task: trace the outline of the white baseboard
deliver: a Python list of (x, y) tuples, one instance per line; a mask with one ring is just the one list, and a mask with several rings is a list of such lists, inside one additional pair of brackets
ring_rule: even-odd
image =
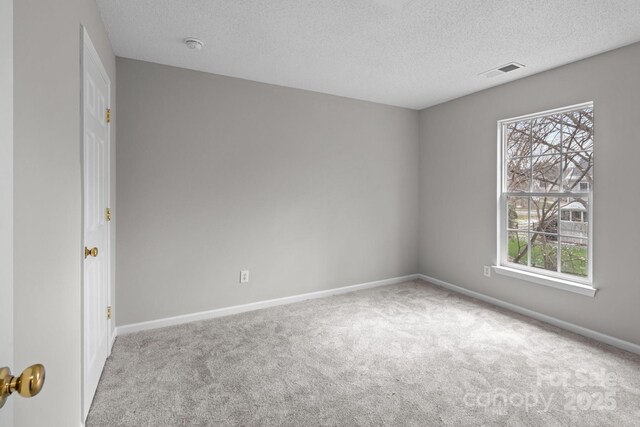
[(115, 340), (117, 337), (117, 328), (113, 328), (113, 329), (110, 333), (109, 352), (110, 355), (111, 353), (111, 351), (115, 342)]
[(488, 303), (538, 320), (595, 340), (633, 353), (640, 354), (640, 345), (630, 342), (579, 326), (538, 312), (510, 303), (473, 291), (467, 289), (420, 273), (418, 277), (425, 281), (450, 290)]
[(259, 309), (294, 303), (306, 300), (320, 298), (372, 288), (414, 280), (419, 278), (419, 274), (413, 274), (404, 276), (325, 290), (286, 297), (262, 301), (217, 309), (189, 314), (166, 318), (120, 326), (116, 327), (114, 337), (120, 335), (181, 324), (231, 315)]
[(117, 336), (142, 331), (231, 315), (259, 309), (294, 303), (306, 300), (319, 298), (346, 293), (419, 279), (450, 290), (529, 317), (595, 340), (640, 355), (640, 345), (589, 329), (495, 298), (422, 274), (413, 274), (404, 276), (354, 285), (285, 297), (183, 315), (132, 324), (116, 327), (112, 339), (111, 346)]

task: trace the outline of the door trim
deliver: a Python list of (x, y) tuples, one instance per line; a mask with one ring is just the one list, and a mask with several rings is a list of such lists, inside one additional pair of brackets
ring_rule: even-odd
[[(83, 260), (84, 238), (84, 165), (84, 51), (85, 47), (95, 62), (100, 73), (107, 83), (107, 108), (111, 108), (111, 80), (95, 47), (85, 27), (81, 26), (80, 36), (81, 40), (80, 47), (80, 134), (81, 147), (80, 156), (82, 164), (81, 206), (82, 210), (81, 232), (82, 240), (78, 253)], [(82, 315), (81, 319), (82, 365), (82, 376), (81, 399), (82, 421), (85, 422), (92, 402), (85, 402), (85, 395), (86, 382), (85, 373), (85, 364), (84, 319), (85, 315), (84, 298), (84, 262), (81, 262), (82, 268), (81, 276), (82, 280), (81, 295)], [(107, 302), (115, 311), (114, 302), (111, 298), (112, 274), (111, 265), (112, 261), (111, 252), (113, 242), (111, 222), (107, 222), (107, 248), (102, 252), (107, 258)], [(107, 125), (106, 183), (107, 187), (107, 200), (111, 202), (111, 126)], [(112, 345), (115, 339), (115, 330), (109, 325), (107, 329), (108, 333), (107, 341), (108, 355), (111, 354)], [(114, 322), (114, 316), (110, 320)]]

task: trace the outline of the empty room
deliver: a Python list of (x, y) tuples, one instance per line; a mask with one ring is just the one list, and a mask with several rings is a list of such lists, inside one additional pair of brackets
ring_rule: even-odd
[(0, 0), (0, 427), (156, 426), (640, 426), (640, 248), (640, 177), (640, 1), (633, 0)]

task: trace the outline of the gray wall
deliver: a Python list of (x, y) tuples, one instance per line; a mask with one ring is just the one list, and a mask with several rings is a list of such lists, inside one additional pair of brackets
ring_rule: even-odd
[[(14, 302), (14, 370), (19, 372), (30, 364), (42, 362), (47, 370), (46, 384), (41, 394), (32, 399), (14, 398), (15, 426), (78, 426), (81, 420), (81, 311), (82, 221), (80, 106), (80, 25), (86, 26), (115, 88), (115, 59), (93, 0), (67, 0), (63, 1), (21, 0), (14, 2), (14, 173)], [(115, 104), (115, 91), (111, 99)]]
[[(418, 115), (416, 111), (186, 70), (172, 67), (117, 58), (119, 112), (117, 170), (118, 227), (117, 294), (118, 325), (132, 323), (416, 273), (418, 266)], [(239, 285), (239, 270), (250, 269), (250, 284)]]
[[(640, 43), (423, 110), (420, 121), (420, 272), (427, 275), (573, 323), (629, 341), (640, 344), (639, 312), (640, 284), (637, 271), (639, 235), (636, 218), (640, 210), (638, 120), (640, 116)], [(599, 290), (595, 299), (503, 276), (483, 277), (482, 266), (496, 263), (496, 201), (497, 157), (496, 124), (498, 120), (592, 100), (595, 104), (594, 283)]]

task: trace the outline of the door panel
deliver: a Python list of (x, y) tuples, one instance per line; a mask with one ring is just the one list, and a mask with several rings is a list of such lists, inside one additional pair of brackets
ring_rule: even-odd
[[(13, 344), (13, 1), (0, 0), (0, 95), (0, 151), (0, 298), (2, 309), (0, 309), (0, 367), (18, 368), (13, 364), (14, 349)], [(9, 399), (0, 411), (0, 426), (13, 427), (13, 399)]]
[(108, 198), (108, 177), (109, 133), (106, 113), (109, 103), (110, 84), (98, 57), (86, 33), (85, 32), (83, 47), (83, 171), (84, 209), (83, 213), (84, 229), (84, 244), (87, 249), (98, 248), (97, 255), (90, 254), (85, 256), (83, 277), (84, 321), (83, 325), (84, 371), (84, 395), (83, 408), (85, 419), (88, 412), (109, 351), (109, 334), (107, 312), (109, 293), (109, 234), (106, 213)]

